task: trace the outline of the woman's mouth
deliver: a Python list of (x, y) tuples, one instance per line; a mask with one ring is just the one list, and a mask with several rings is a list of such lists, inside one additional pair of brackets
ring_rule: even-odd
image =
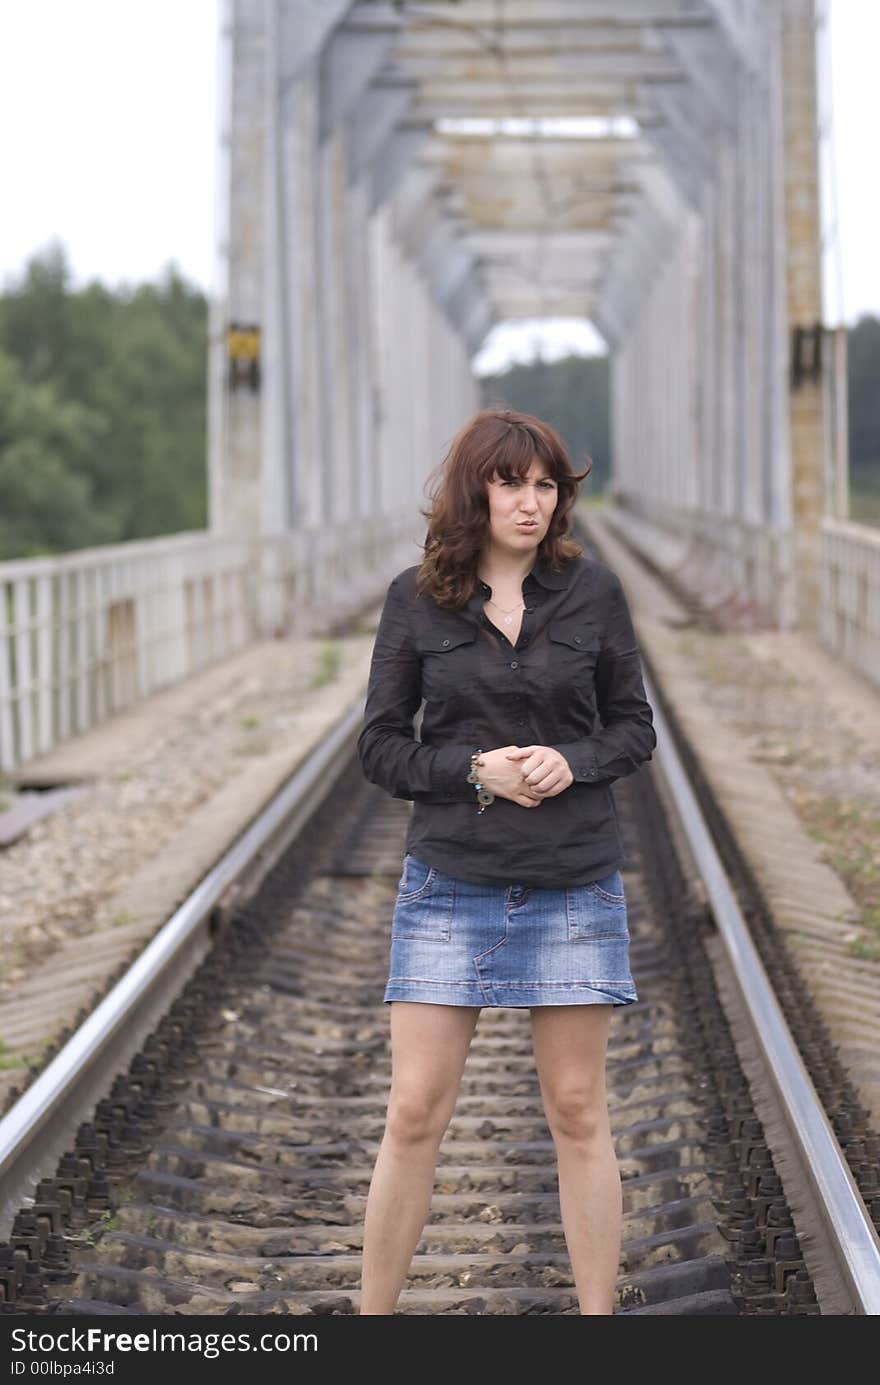
[(537, 522), (522, 522), (518, 524), (519, 528), (526, 530), (533, 530), (537, 528)]

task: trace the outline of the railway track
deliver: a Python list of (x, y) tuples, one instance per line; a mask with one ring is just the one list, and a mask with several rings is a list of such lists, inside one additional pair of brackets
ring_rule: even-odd
[[(0, 1311), (8, 1315), (357, 1313), (363, 1211), (383, 1124), (390, 1073), (387, 1008), (381, 1000), (408, 807), (366, 784), (352, 752), (359, 716), (352, 716), (266, 811), (0, 1125)], [(624, 874), (639, 1004), (615, 1012), (608, 1052), (609, 1105), (623, 1182), (624, 1229), (615, 1313), (766, 1316), (879, 1312), (880, 1145), (808, 1002), (692, 762), (681, 766), (664, 727), (662, 774), (654, 761), (615, 789), (628, 860)], [(404, 1314), (577, 1314), (578, 1307), (559, 1215), (555, 1152), (541, 1107), (526, 1010), (486, 1010), (480, 1016), (451, 1123), (440, 1150), (432, 1209), (397, 1310)], [(799, 1106), (783, 1013), (823, 1102)], [(700, 790), (727, 876), (682, 807), (693, 782)], [(734, 932), (740, 909), (754, 931), (756, 954)], [(761, 956), (775, 994), (761, 1012)]]
[[(387, 929), (399, 874), (407, 807), (365, 784), (353, 763), (245, 907), (228, 915), (211, 950), (171, 1009), (84, 1123), (56, 1169), (15, 1218), (8, 1246), (0, 1249), (0, 1293), (5, 1313), (314, 1314), (357, 1312), (362, 1213), (383, 1121), (389, 1074), (388, 1011), (381, 1001), (387, 958)], [(640, 1003), (614, 1015), (608, 1062), (610, 1108), (623, 1179), (625, 1222), (616, 1312), (743, 1315), (813, 1315), (821, 1310), (787, 1199), (729, 1029), (704, 944), (712, 929), (703, 906), (695, 905), (662, 830), (663, 812), (645, 771), (620, 785), (617, 800), (631, 864), (625, 876)], [(525, 1010), (482, 1012), (455, 1111), (440, 1152), (432, 1210), (397, 1311), (412, 1314), (570, 1314), (578, 1312), (559, 1216), (554, 1149), (543, 1117)]]

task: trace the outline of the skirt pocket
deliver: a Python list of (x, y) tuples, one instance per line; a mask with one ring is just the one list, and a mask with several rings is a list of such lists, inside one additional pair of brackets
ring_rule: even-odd
[(455, 899), (455, 880), (407, 854), (404, 860), (404, 868), (392, 917), (392, 938), (448, 942), (451, 937), (453, 912)]
[(607, 876), (566, 890), (566, 904), (569, 940), (591, 940), (610, 939), (628, 941), (629, 937), (626, 900), (620, 871), (616, 870)]
[(399, 903), (415, 901), (422, 898), (430, 892), (436, 875), (436, 870), (408, 853), (404, 857), (402, 874), (399, 882), (397, 899)]

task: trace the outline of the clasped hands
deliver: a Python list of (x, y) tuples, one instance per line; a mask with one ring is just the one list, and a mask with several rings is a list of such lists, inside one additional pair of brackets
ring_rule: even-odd
[(511, 745), (484, 752), (481, 756), (480, 783), (495, 794), (528, 808), (538, 807), (546, 799), (562, 792), (573, 783), (574, 777), (567, 761), (560, 752), (546, 746), (536, 745), (521, 747)]

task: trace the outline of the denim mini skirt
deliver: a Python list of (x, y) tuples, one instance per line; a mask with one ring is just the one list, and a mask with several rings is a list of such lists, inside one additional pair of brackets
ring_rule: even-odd
[(547, 889), (514, 883), (504, 886), (469, 883), (444, 873), (406, 853), (392, 917), (390, 972), (383, 999), (484, 1007), (521, 1007), (580, 1004), (628, 1005), (638, 999), (629, 966), (629, 937), (626, 900), (620, 870), (583, 885)]

